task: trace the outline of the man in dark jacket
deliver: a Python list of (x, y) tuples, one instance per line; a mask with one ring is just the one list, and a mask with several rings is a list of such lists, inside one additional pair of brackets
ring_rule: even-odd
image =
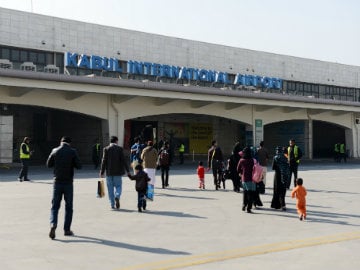
[(101, 165), (100, 178), (104, 177), (105, 170), (106, 172), (106, 180), (108, 191), (111, 208), (115, 210), (115, 205), (118, 210), (120, 207), (120, 198), (122, 191), (122, 177), (125, 173), (125, 171), (129, 174), (129, 167), (125, 159), (124, 155), (123, 148), (118, 145), (118, 139), (115, 135), (110, 138), (110, 145), (103, 149), (103, 155)]
[(220, 174), (222, 169), (223, 161), (223, 156), (221, 148), (217, 145), (217, 141), (213, 139), (212, 144), (212, 145), (208, 151), (208, 169), (211, 168), (213, 173), (214, 183), (216, 189), (217, 191), (220, 187)]
[(294, 187), (296, 187), (296, 180), (298, 176), (298, 168), (300, 161), (300, 160), (302, 157), (302, 152), (300, 148), (295, 144), (295, 139), (290, 139), (289, 144), (289, 146), (287, 150), (288, 160), (290, 168), (290, 181), (288, 182), (287, 189), (289, 189), (291, 181), (291, 177), (293, 173), (294, 175)]
[(81, 164), (77, 152), (70, 145), (71, 141), (71, 137), (64, 136), (61, 140), (61, 145), (58, 147), (53, 149), (47, 160), (47, 167), (54, 167), (54, 179), (52, 203), (50, 219), (51, 229), (49, 235), (51, 239), (55, 239), (55, 232), (58, 221), (58, 212), (61, 204), (62, 196), (64, 196), (65, 204), (65, 210), (64, 233), (65, 236), (71, 236), (75, 234), (71, 231), (71, 227), (73, 212), (73, 186), (74, 168), (81, 169)]
[(164, 144), (162, 148), (160, 150), (158, 154), (158, 160), (160, 167), (161, 171), (162, 187), (163, 188), (165, 188), (169, 186), (169, 176), (170, 164), (170, 147), (169, 142), (164, 142)]

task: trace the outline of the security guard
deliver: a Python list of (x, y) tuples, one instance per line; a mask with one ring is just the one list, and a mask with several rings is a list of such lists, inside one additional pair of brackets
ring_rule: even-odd
[(302, 157), (302, 152), (300, 148), (295, 144), (295, 139), (291, 139), (289, 142), (288, 153), (288, 158), (290, 169), (290, 177), (287, 188), (289, 189), (291, 181), (291, 177), (293, 173), (294, 175), (294, 188), (296, 185), (296, 181), (298, 174), (298, 166)]
[(22, 165), (22, 167), (20, 171), (18, 179), (20, 182), (25, 181), (30, 181), (29, 177), (28, 179), (28, 173), (29, 161), (31, 154), (32, 156), (33, 151), (30, 151), (30, 149), (29, 145), (30, 139), (29, 137), (25, 137), (20, 147), (20, 158)]

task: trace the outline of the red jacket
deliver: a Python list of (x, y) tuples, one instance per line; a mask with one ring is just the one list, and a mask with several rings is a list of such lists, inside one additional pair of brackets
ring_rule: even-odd
[(197, 172), (199, 179), (204, 179), (205, 174), (205, 170), (204, 167), (199, 165), (197, 169)]

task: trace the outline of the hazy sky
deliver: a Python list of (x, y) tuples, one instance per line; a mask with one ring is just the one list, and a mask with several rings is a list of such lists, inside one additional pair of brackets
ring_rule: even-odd
[(237, 47), (295, 56), (360, 66), (360, 0), (230, 0), (127, 0), (0, 0), (1, 7), (21, 10), (64, 18), (72, 19), (140, 31)]

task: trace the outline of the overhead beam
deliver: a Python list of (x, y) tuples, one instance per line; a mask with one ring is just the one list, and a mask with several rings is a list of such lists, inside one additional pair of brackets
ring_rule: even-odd
[(9, 87), (8, 92), (10, 97), (20, 97), (32, 91), (34, 89), (30, 88), (26, 88), (14, 87)]
[(257, 105), (256, 104), (255, 110), (258, 112), (264, 112), (270, 110), (274, 108), (273, 106)]
[(308, 109), (308, 113), (311, 115), (315, 115), (320, 114), (326, 111), (318, 109)]
[(350, 112), (340, 111), (331, 111), (331, 114), (334, 116), (339, 116), (344, 115), (349, 113)]
[(190, 102), (190, 107), (193, 108), (200, 108), (208, 105), (212, 103), (213, 102), (201, 101), (194, 101), (196, 100)]
[(303, 110), (303, 108), (289, 107), (285, 107), (282, 109), (284, 113), (291, 113), (296, 112), (302, 110)]
[(72, 92), (65, 92), (65, 96), (64, 94), (65, 99), (69, 101), (74, 100), (81, 97), (82, 96), (86, 94), (87, 93), (81, 92), (76, 92), (70, 91)]
[(153, 98), (153, 104), (156, 106), (160, 106), (165, 105), (173, 101), (173, 99), (163, 98)]
[(225, 110), (230, 110), (242, 107), (243, 105), (244, 107), (244, 104), (234, 103), (225, 103), (225, 107), (224, 105)]
[(125, 95), (117, 95), (112, 97), (112, 101), (115, 103), (119, 103), (117, 104), (123, 103), (132, 99), (136, 97), (135, 96)]

